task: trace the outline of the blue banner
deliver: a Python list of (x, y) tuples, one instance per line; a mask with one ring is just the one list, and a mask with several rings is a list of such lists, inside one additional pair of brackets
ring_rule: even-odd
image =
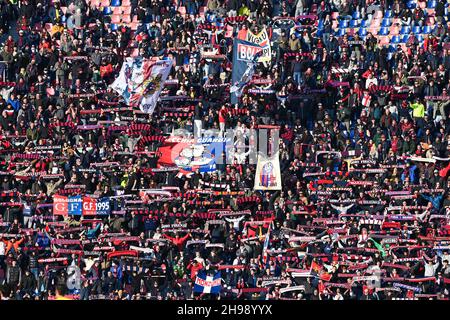
[(81, 196), (71, 196), (69, 197), (68, 198), (68, 214), (71, 215), (80, 215), (81, 217), (82, 213), (83, 201)]
[(262, 47), (259, 46), (247, 41), (238, 39), (234, 39), (233, 56), (232, 81), (232, 85), (230, 89), (231, 99), (231, 104), (237, 104), (240, 96), (245, 86), (252, 78), (256, 64), (258, 59), (262, 53)]

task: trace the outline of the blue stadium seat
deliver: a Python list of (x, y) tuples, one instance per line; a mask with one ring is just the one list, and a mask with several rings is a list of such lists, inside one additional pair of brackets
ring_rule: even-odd
[(423, 36), (420, 34), (416, 34), (418, 35), (415, 35), (417, 40), (420, 42), (423, 42), (424, 40)]
[(410, 9), (415, 9), (417, 5), (416, 1), (412, 0), (413, 1), (408, 1), (407, 4), (407, 8)]
[(408, 26), (403, 26), (400, 31), (400, 34), (405, 35), (405, 34), (409, 34), (411, 32), (411, 28)]
[(409, 39), (410, 35), (408, 34), (406, 34), (402, 36), (401, 42), (403, 43), (407, 43)]
[(61, 18), (61, 23), (64, 23), (62, 24), (66, 23), (67, 19), (68, 18), (64, 15), (62, 15)]
[(318, 25), (317, 28), (319, 29), (323, 29), (324, 21), (323, 19), (319, 19), (318, 21)]
[(380, 29), (378, 34), (384, 36), (388, 35), (389, 33), (389, 28), (385, 27), (384, 27), (380, 28)]
[(111, 24), (110, 27), (112, 31), (114, 31), (118, 30), (118, 25), (116, 24)]
[(117, 7), (121, 6), (121, 0), (111, 0), (111, 6), (116, 7)]
[(318, 37), (322, 37), (323, 33), (323, 29), (318, 29), (316, 34)]
[(428, 0), (427, 3), (427, 8), (432, 9), (434, 9), (436, 6), (436, 2), (438, 1), (434, 0)]
[(368, 33), (366, 28), (360, 28), (359, 32), (358, 33), (360, 37), (364, 37), (367, 36), (367, 32)]
[(431, 31), (431, 26), (424, 26), (423, 29), (422, 33), (427, 34), (431, 33), (432, 29)]
[(384, 16), (384, 18), (392, 18), (392, 10), (386, 10)]
[(352, 15), (352, 18), (356, 20), (356, 19), (360, 19), (361, 18), (359, 10), (355, 10)]
[(369, 24), (370, 23), (366, 20), (362, 20), (360, 26), (364, 28), (368, 26)]
[(342, 37), (346, 32), (346, 29), (344, 28), (341, 29), (341, 28), (334, 34), (338, 37)]
[(381, 27), (389, 27), (391, 24), (391, 20), (388, 18), (383, 18), (381, 25)]
[(419, 26), (414, 26), (412, 30), (413, 33), (416, 34), (416, 35), (421, 33), (421, 27)]
[(400, 42), (400, 36), (396, 35), (392, 37), (390, 41), (390, 43), (395, 44), (401, 43)]
[(103, 12), (104, 15), (110, 15), (112, 14), (112, 10), (111, 7), (104, 7)]
[(349, 23), (349, 21), (347, 20), (340, 20), (339, 23), (339, 28), (347, 28)]
[(349, 26), (350, 28), (354, 28), (358, 27), (360, 23), (359, 20), (351, 20)]

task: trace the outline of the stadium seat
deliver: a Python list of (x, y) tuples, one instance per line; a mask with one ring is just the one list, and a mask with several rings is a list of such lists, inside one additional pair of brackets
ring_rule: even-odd
[(428, 0), (427, 3), (427, 8), (432, 9), (434, 9), (436, 6), (437, 1), (435, 0)]
[(360, 37), (364, 37), (367, 36), (367, 29), (365, 28), (360, 28), (360, 29), (358, 33)]
[(103, 12), (104, 15), (110, 15), (112, 14), (112, 10), (111, 7), (104, 7)]
[(410, 35), (408, 34), (406, 34), (401, 37), (401, 42), (403, 43), (407, 43), (409, 39)]
[(392, 18), (392, 10), (386, 10), (384, 16), (384, 18)]
[(121, 21), (121, 15), (117, 14), (113, 14), (112, 16), (111, 14), (111, 23), (114, 24), (119, 24)]
[(122, 7), (123, 11), (123, 15), (124, 14), (130, 15), (131, 13), (132, 8), (130, 7)]
[(346, 29), (344, 28), (340, 29), (338, 29), (338, 31), (334, 34), (338, 37), (342, 37), (346, 32)]
[(360, 26), (364, 28), (368, 26), (368, 24), (369, 24), (367, 20), (362, 20)]
[(416, 34), (416, 35), (421, 33), (421, 27), (419, 26), (414, 26), (412, 30), (413, 33)]
[(400, 34), (405, 35), (405, 34), (409, 34), (411, 32), (411, 28), (408, 26), (403, 26), (401, 29)]
[(132, 22), (130, 25), (130, 29), (134, 31), (136, 31), (139, 25), (139, 23), (137, 22)]
[(118, 25), (114, 23), (113, 22), (110, 26), (111, 30), (114, 31), (118, 30)]
[(391, 19), (387, 18), (383, 18), (381, 25), (383, 27), (387, 27), (391, 26)]
[(400, 42), (400, 37), (397, 35), (392, 37), (390, 42), (394, 44), (396, 44)]
[(111, 6), (116, 7), (122, 6), (121, 5), (121, 1), (119, 0), (111, 0)]
[(361, 19), (361, 16), (359, 11), (357, 10), (355, 10), (352, 15), (352, 17), (354, 20)]
[(349, 21), (344, 19), (342, 21), (341, 19), (339, 23), (339, 27), (340, 29), (344, 28), (347, 28), (349, 23)]
[(349, 24), (350, 29), (351, 28), (354, 28), (359, 26), (359, 20), (351, 20)]
[(114, 15), (118, 15), (122, 14), (122, 7), (112, 7), (112, 14)]
[(124, 14), (121, 19), (123, 23), (131, 23), (131, 17), (130, 15), (126, 15)]
[(319, 19), (318, 22), (317, 28), (319, 29), (323, 29), (324, 22), (323, 19)]
[(408, 1), (407, 4), (407, 8), (410, 9), (415, 9), (417, 5), (416, 1), (412, 0), (414, 1)]
[(430, 26), (424, 26), (423, 29), (422, 33), (427, 34), (431, 33), (431, 31), (432, 31)]
[(417, 40), (419, 41), (417, 42), (421, 42), (420, 43), (424, 41), (424, 39), (422, 35), (421, 34), (417, 34), (415, 35)]
[(381, 28), (380, 29), (378, 34), (384, 36), (388, 35), (389, 33), (389, 28), (383, 27)]

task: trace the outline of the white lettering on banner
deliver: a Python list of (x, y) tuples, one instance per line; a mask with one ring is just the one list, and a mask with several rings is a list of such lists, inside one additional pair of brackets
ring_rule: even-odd
[(89, 210), (89, 211), (93, 210), (93, 202), (83, 202), (83, 210)]
[(211, 281), (208, 281), (197, 277), (195, 283), (198, 285), (205, 287), (210, 287), (217, 286), (221, 284), (221, 278), (215, 279)]
[(246, 37), (246, 41), (256, 44), (261, 47), (263, 48), (261, 57), (258, 60), (258, 62), (270, 62), (271, 60), (271, 48), (267, 30), (264, 28), (261, 32), (255, 35), (251, 31), (247, 31)]
[(56, 211), (63, 211), (64, 209), (64, 202), (57, 202), (56, 204), (55, 202), (55, 207)]
[(254, 57), (261, 49), (255, 47), (242, 44), (238, 44), (238, 59), (241, 60), (249, 61), (253, 61)]

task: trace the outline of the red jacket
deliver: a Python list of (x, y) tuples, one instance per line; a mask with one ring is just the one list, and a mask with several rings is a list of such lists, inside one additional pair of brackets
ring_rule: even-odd
[(200, 263), (194, 261), (194, 262), (189, 263), (189, 265), (187, 267), (188, 271), (189, 269), (191, 273), (191, 276), (190, 274), (191, 279), (195, 281), (195, 279), (197, 275), (198, 271), (202, 270), (203, 269), (203, 265)]
[(178, 247), (179, 250), (182, 250), (185, 242), (190, 236), (190, 234), (188, 234), (185, 236), (181, 238), (174, 238), (169, 236), (165, 234), (163, 236), (168, 239), (174, 244)]

